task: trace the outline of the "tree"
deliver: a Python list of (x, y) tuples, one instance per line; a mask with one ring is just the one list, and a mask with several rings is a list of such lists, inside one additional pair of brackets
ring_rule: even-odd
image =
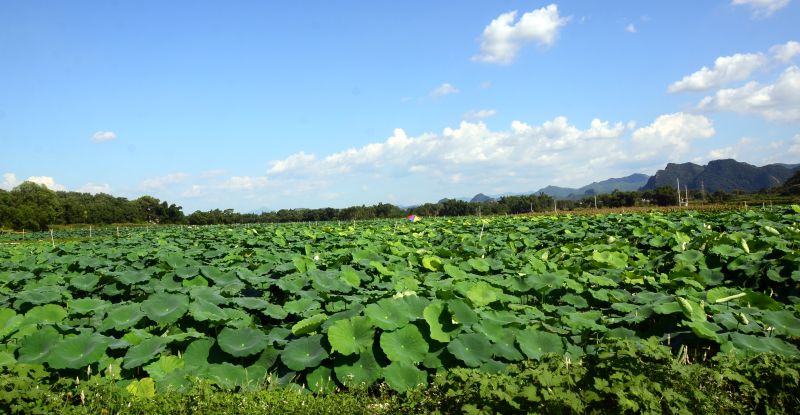
[(17, 229), (21, 228), (35, 230), (43, 230), (48, 229), (48, 225), (56, 223), (60, 217), (62, 208), (59, 200), (55, 192), (49, 190), (46, 186), (26, 181), (21, 184), (12, 190), (10, 199), (11, 205), (15, 211), (12, 223)]

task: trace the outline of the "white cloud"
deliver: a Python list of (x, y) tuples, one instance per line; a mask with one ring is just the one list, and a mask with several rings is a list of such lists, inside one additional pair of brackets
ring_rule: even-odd
[(0, 189), (10, 190), (20, 183), (14, 173), (4, 173), (2, 177), (3, 177), (3, 181), (0, 185)]
[(709, 160), (730, 159), (737, 159), (737, 153), (733, 146), (727, 146), (727, 147), (716, 149), (711, 150), (708, 156)]
[(466, 112), (462, 117), (462, 119), (467, 120), (479, 120), (489, 118), (495, 116), (497, 113), (497, 111), (493, 109), (483, 109), (479, 110), (475, 110)]
[(789, 144), (789, 147), (788, 152), (793, 155), (800, 155), (800, 134), (796, 134), (791, 140)]
[(186, 173), (179, 172), (171, 174), (162, 176), (154, 177), (146, 179), (141, 182), (140, 187), (145, 190), (159, 190), (171, 185), (183, 182), (185, 180), (189, 177)]
[(112, 190), (109, 184), (98, 184), (90, 182), (84, 185), (77, 189), (78, 192), (96, 194), (100, 193), (111, 194)]
[(637, 159), (645, 159), (654, 157), (660, 153), (669, 153), (671, 159), (677, 159), (688, 153), (690, 149), (690, 142), (695, 139), (708, 138), (715, 134), (712, 122), (707, 118), (701, 115), (696, 115), (680, 112), (658, 116), (654, 122), (647, 126), (635, 130), (632, 135), (632, 142), (638, 146)]
[(190, 188), (181, 193), (182, 198), (183, 197), (199, 197), (203, 195), (203, 193), (204, 187), (200, 185), (195, 184), (190, 186)]
[(430, 96), (435, 97), (440, 97), (460, 92), (458, 88), (449, 83), (444, 83), (439, 86), (430, 93)]
[(500, 64), (509, 64), (514, 60), (522, 46), (527, 43), (535, 42), (543, 46), (549, 46), (553, 44), (558, 35), (560, 29), (567, 24), (571, 17), (560, 17), (557, 5), (551, 4), (548, 6), (525, 13), (515, 22), (518, 11), (513, 11), (502, 14), (493, 20), (484, 30), (481, 36), (480, 53), (471, 59), (478, 61)]
[(241, 191), (239, 190), (253, 190), (266, 187), (269, 183), (268, 177), (260, 176), (233, 176), (224, 183), (221, 186), (226, 189)]
[(768, 120), (780, 120), (795, 121), (800, 120), (800, 69), (796, 66), (789, 66), (774, 83), (765, 85), (752, 81), (739, 88), (725, 89), (719, 90), (712, 96), (705, 96), (698, 105), (698, 109), (703, 110), (726, 111), (747, 114), (756, 114)]
[[(273, 161), (268, 176), (276, 176), (275, 182), (294, 180), (321, 183), (328, 179), (338, 181), (359, 178), (401, 180), (404, 176), (417, 175), (443, 183), (466, 183), (500, 181), (507, 184), (509, 171), (520, 172), (519, 178), (548, 174), (554, 169), (559, 171), (575, 168), (588, 173), (586, 166), (576, 160), (590, 160), (599, 146), (607, 150), (614, 149), (626, 129), (623, 123), (613, 123), (596, 119), (591, 122), (589, 128), (582, 129), (573, 125), (563, 116), (538, 125), (531, 125), (515, 120), (508, 131), (492, 131), (482, 122), (462, 121), (457, 128), (444, 128), (441, 133), (428, 133), (412, 138), (399, 128), (385, 141), (335, 153), (319, 158), (302, 152), (283, 160)], [(540, 170), (549, 165), (551, 170)]]
[(113, 140), (117, 138), (116, 133), (112, 131), (97, 131), (91, 136), (91, 141), (96, 142), (105, 142)]
[(718, 57), (715, 61), (713, 68), (703, 67), (698, 71), (684, 77), (668, 87), (668, 92), (673, 93), (687, 91), (702, 91), (721, 86), (731, 82), (744, 80), (750, 77), (753, 72), (767, 64), (768, 60), (763, 54), (759, 53), (751, 54), (735, 54), (731, 56)]
[(492, 82), (490, 81), (485, 81), (481, 83), (480, 86), (481, 89), (487, 89), (491, 87), (492, 86)]
[(790, 3), (790, 0), (732, 0), (732, 5), (748, 5), (753, 11), (753, 16), (757, 18), (767, 17), (786, 6)]
[(625, 27), (625, 31), (629, 33), (636, 33), (637, 31), (637, 30), (634, 24), (632, 22)]
[(794, 41), (790, 41), (780, 45), (776, 45), (770, 48), (770, 53), (776, 61), (785, 64), (790, 62), (795, 56), (800, 55), (800, 42)]
[(31, 176), (26, 179), (27, 181), (46, 186), (48, 189), (56, 191), (65, 191), (66, 187), (60, 184), (56, 183), (54, 178), (49, 176)]

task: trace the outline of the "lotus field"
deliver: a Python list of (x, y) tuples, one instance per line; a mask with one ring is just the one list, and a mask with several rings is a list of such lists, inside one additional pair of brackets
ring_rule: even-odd
[(287, 387), (321, 393), (382, 383), (399, 392), (426, 385), (437, 371), (466, 366), (496, 373), (510, 364), (554, 354), (577, 365), (586, 354), (600, 353), (596, 345), (607, 338), (629, 338), (635, 342), (656, 341), (672, 347), (676, 357), (695, 360), (721, 353), (749, 354), (764, 352), (797, 355), (800, 336), (800, 206), (739, 211), (503, 217), (427, 218), (419, 222), (392, 220), (365, 222), (212, 227), (160, 227), (89, 239), (0, 246), (0, 366), (33, 367), (50, 372), (51, 378), (96, 376), (111, 379), (134, 394), (188, 388), (194, 378), (205, 379), (225, 389)]

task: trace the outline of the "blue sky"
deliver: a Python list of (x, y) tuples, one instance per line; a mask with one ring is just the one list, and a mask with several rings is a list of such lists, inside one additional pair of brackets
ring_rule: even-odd
[(731, 158), (759, 165), (776, 162), (800, 163), (800, 0), (723, 0), (654, 2), (505, 1), (425, 2), (237, 2), (7, 1), (0, 4), (0, 188), (9, 189), (27, 179), (58, 189), (106, 193), (132, 198), (148, 194), (182, 205), (188, 214), (196, 209), (233, 208), (242, 211), (301, 207), (344, 206), (385, 202), (406, 205), (452, 197), (532, 191), (547, 185), (574, 186), (637, 172), (652, 174), (666, 163)]

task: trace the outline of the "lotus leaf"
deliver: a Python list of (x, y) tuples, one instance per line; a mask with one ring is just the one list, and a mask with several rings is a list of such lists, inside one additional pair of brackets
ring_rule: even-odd
[(327, 334), (328, 340), (331, 346), (331, 351), (335, 351), (345, 355), (358, 354), (372, 346), (375, 331), (367, 319), (363, 317), (354, 317), (349, 319), (336, 320), (328, 329)]
[(143, 368), (148, 374), (151, 377), (157, 381), (159, 381), (176, 370), (184, 367), (184, 360), (175, 356), (163, 355), (157, 360)]
[(130, 303), (132, 304), (115, 305), (108, 313), (101, 326), (101, 330), (104, 331), (111, 329), (122, 330), (132, 327), (144, 317), (144, 314), (141, 310), (140, 304), (136, 303)]
[(208, 375), (212, 381), (221, 387), (227, 389), (231, 389), (248, 384), (250, 381), (246, 369), (241, 366), (228, 363), (223, 363), (221, 364), (210, 364), (208, 368)]
[(70, 285), (81, 291), (89, 292), (93, 290), (97, 285), (100, 279), (99, 275), (93, 274), (80, 274), (73, 276), (70, 280)]
[(17, 360), (21, 363), (41, 363), (45, 361), (49, 355), (50, 351), (61, 341), (62, 337), (53, 326), (46, 326), (41, 329), (36, 331), (20, 340), (19, 347), (17, 350), (18, 356)]
[(261, 330), (250, 328), (246, 328), (232, 329), (227, 327), (222, 329), (217, 338), (217, 342), (222, 350), (235, 357), (240, 357), (249, 356), (261, 352), (268, 345), (267, 336)]
[(328, 357), (327, 352), (322, 347), (320, 343), (322, 336), (318, 334), (312, 336), (304, 337), (294, 340), (288, 343), (281, 354), (281, 361), (289, 368), (297, 371), (318, 366), (322, 360)]
[(393, 330), (405, 326), (412, 319), (412, 315), (410, 311), (407, 303), (400, 298), (392, 298), (390, 299), (382, 299), (376, 303), (370, 304), (365, 308), (365, 314), (374, 325), (384, 330)]
[(358, 356), (352, 356), (348, 359), (337, 359), (337, 362), (345, 362), (336, 366), (334, 370), (337, 379), (345, 386), (351, 388), (368, 386), (372, 384), (382, 376), (382, 370), (375, 358), (371, 349), (367, 349)]
[(22, 324), (23, 320), (23, 316), (17, 314), (14, 310), (6, 308), (0, 308), (0, 340), (17, 330), (18, 327)]
[(128, 350), (124, 357), (123, 368), (128, 369), (134, 368), (142, 365), (152, 360), (160, 353), (164, 350), (169, 342), (169, 339), (162, 337), (151, 337), (128, 349)]
[(195, 320), (202, 322), (207, 321), (222, 321), (227, 319), (227, 315), (223, 309), (213, 303), (199, 299), (190, 303), (188, 308), (189, 312)]
[(47, 361), (52, 368), (59, 369), (79, 369), (91, 364), (98, 362), (105, 354), (109, 341), (107, 337), (94, 333), (85, 333), (75, 336), (67, 337), (62, 340), (51, 349)]
[(528, 358), (538, 360), (545, 354), (550, 353), (563, 353), (564, 349), (563, 343), (561, 337), (556, 334), (529, 328), (520, 332), (517, 336), (517, 341), (522, 351)]
[(34, 305), (56, 303), (61, 299), (62, 293), (63, 291), (61, 287), (51, 286), (43, 286), (36, 288), (23, 291), (16, 294), (17, 301), (21, 303), (29, 303)]
[(332, 380), (333, 374), (331, 369), (324, 366), (320, 366), (306, 376), (306, 382), (310, 390), (315, 393), (322, 394), (329, 394), (335, 392), (336, 388), (336, 383)]
[(427, 373), (411, 364), (403, 362), (394, 362), (383, 369), (383, 373), (386, 383), (394, 390), (402, 393), (419, 387), (423, 387), (427, 386)]
[(155, 293), (150, 295), (141, 305), (141, 310), (152, 320), (161, 325), (166, 325), (176, 322), (179, 318), (185, 314), (188, 308), (189, 299), (186, 295), (182, 294)]
[(320, 326), (328, 317), (324, 314), (317, 314), (313, 316), (302, 320), (293, 325), (291, 330), (294, 335), (298, 336), (311, 333), (316, 331)]
[(792, 337), (800, 337), (800, 319), (798, 319), (792, 311), (786, 310), (782, 310), (778, 311), (765, 311), (762, 316), (762, 321), (769, 326), (774, 328), (775, 333)]
[(47, 305), (38, 306), (31, 308), (26, 314), (24, 324), (55, 324), (60, 322), (65, 319), (68, 314), (64, 308), (56, 304), (45, 304)]
[(155, 381), (151, 378), (147, 377), (142, 379), (134, 380), (127, 385), (125, 389), (132, 395), (141, 398), (153, 398), (155, 395)]
[(456, 357), (470, 367), (475, 367), (479, 366), (484, 362), (489, 360), (492, 356), (491, 344), (486, 336), (482, 334), (470, 333), (461, 333), (447, 345), (447, 349)]
[(101, 312), (110, 307), (111, 303), (102, 299), (92, 298), (83, 298), (75, 300), (70, 300), (66, 306), (71, 314), (92, 314)]
[(424, 360), (425, 356), (428, 351), (428, 344), (425, 340), (417, 327), (413, 324), (409, 324), (400, 329), (390, 332), (382, 332), (380, 339), (380, 344), (381, 348), (388, 358), (394, 362), (418, 363)]

